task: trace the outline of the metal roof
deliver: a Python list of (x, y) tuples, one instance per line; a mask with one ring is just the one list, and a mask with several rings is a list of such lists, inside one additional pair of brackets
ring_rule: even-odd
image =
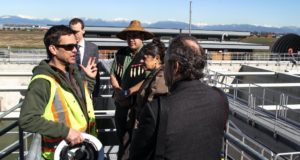
[(300, 51), (300, 36), (296, 34), (286, 34), (278, 39), (274, 44), (271, 51), (274, 53), (287, 53), (289, 48), (292, 48), (294, 52), (295, 53), (299, 51)]
[[(252, 50), (256, 49), (261, 50), (269, 50), (269, 46), (259, 45), (261, 44), (248, 43), (236, 42), (223, 40), (225, 35), (226, 38), (240, 38), (250, 36), (250, 32), (232, 31), (222, 31), (200, 30), (191, 30), (191, 35), (195, 36), (199, 38), (199, 42), (204, 49), (224, 49), (247, 50)], [(109, 27), (101, 26), (85, 26), (86, 36), (86, 40), (90, 41), (94, 43), (99, 46), (106, 47), (122, 47), (127, 46), (127, 42), (114, 37), (117, 33), (121, 32), (126, 27), (113, 27), (107, 26)], [(184, 34), (188, 34), (190, 30), (186, 29), (173, 29), (151, 28), (144, 28), (148, 31), (153, 33), (157, 36), (168, 38), (169, 36), (169, 39), (162, 38), (162, 40), (165, 44), (167, 48), (168, 47), (170, 39), (181, 33)], [(106, 34), (106, 38), (90, 38), (94, 35), (91, 34), (96, 34), (101, 37), (101, 34)], [(218, 39), (213, 41), (208, 38), (213, 38), (213, 39), (218, 38)], [(107, 38), (107, 34), (111, 34), (111, 36)], [(152, 41), (150, 40), (144, 42), (147, 43)], [(199, 37), (207, 37), (203, 39)], [(204, 40), (207, 38), (209, 40)]]
[[(269, 46), (267, 46), (251, 43), (236, 42), (230, 41), (221, 41), (223, 42), (217, 41), (198, 41), (201, 46), (205, 49), (249, 49), (251, 50), (256, 49), (265, 50), (269, 50)], [(123, 40), (121, 40), (117, 38), (86, 38), (86, 40), (87, 40), (97, 45), (97, 46), (108, 47), (123, 47), (127, 46), (127, 42)], [(161, 40), (165, 43), (165, 44), (167, 48), (169, 44), (169, 40)], [(148, 43), (152, 41), (150, 40), (148, 40), (143, 42)]]
[[(197, 29), (197, 30), (194, 29), (190, 31), (192, 35), (204, 35), (217, 36), (221, 36), (224, 34), (229, 35), (227, 36), (243, 37), (250, 36), (250, 32), (234, 31), (217, 31), (205, 30), (201, 30)], [(93, 26), (89, 26), (85, 27), (85, 29), (86, 32), (97, 32), (110, 33), (114, 33), (116, 34), (126, 28), (122, 27), (111, 27)], [(185, 29), (171, 29), (153, 28), (146, 28), (144, 29), (155, 34), (174, 35), (176, 35), (180, 33), (187, 34), (189, 33), (189, 30)]]

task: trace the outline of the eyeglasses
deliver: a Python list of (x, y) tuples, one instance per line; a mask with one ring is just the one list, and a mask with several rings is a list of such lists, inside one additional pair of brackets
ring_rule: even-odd
[(53, 46), (60, 48), (63, 48), (67, 51), (71, 51), (75, 48), (78, 49), (78, 45), (76, 44), (58, 44)]

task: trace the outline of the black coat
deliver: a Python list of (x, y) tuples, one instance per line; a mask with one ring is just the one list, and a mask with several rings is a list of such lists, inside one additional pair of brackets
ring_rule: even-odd
[[(228, 104), (227, 98), (221, 93), (197, 80), (192, 81), (183, 81), (176, 84), (172, 87), (170, 96), (162, 97), (165, 101), (161, 107), (167, 107), (168, 109), (167, 116), (168, 114), (165, 140), (160, 144), (164, 145), (164, 158), (172, 160), (193, 160), (197, 159), (210, 160), (218, 159), (220, 156), (224, 131), (224, 125), (227, 120)], [(161, 122), (159, 122), (160, 108), (152, 102), (147, 104), (141, 112), (140, 126), (139, 133), (132, 133), (135, 137), (131, 147), (135, 149), (135, 159), (154, 159), (156, 145), (157, 129)]]
[(155, 135), (156, 127), (155, 129), (158, 113), (158, 107), (154, 104), (157, 104), (157, 97), (168, 93), (168, 89), (166, 85), (165, 86), (165, 81), (163, 71), (163, 67), (159, 68), (159, 69), (152, 71), (150, 75), (146, 78), (141, 87), (137, 95), (137, 99), (135, 108), (136, 127), (134, 127), (130, 151), (130, 159), (136, 160), (151, 159), (154, 154), (155, 143), (156, 137), (156, 133)]

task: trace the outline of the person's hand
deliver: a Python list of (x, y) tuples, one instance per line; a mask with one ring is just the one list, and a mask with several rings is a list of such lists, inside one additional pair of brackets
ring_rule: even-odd
[(123, 89), (119, 92), (119, 96), (122, 97), (126, 98), (127, 97), (130, 95), (130, 90), (128, 89)]
[(115, 88), (114, 97), (113, 95), (114, 100), (118, 102), (122, 102), (122, 101), (126, 100), (130, 93), (130, 91), (131, 90), (127, 89), (128, 90), (120, 88)]
[(75, 130), (71, 128), (70, 129), (68, 135), (66, 139), (72, 146), (76, 144), (82, 143), (84, 140), (83, 136), (82, 136), (81, 132)]
[(97, 66), (96, 62), (95, 64), (96, 60), (96, 57), (90, 57), (88, 61), (87, 65), (85, 68), (81, 63), (80, 65), (81, 69), (85, 72), (86, 75), (91, 78), (95, 78), (97, 74), (97, 69), (98, 71)]
[(114, 92), (113, 97), (117, 102), (120, 98), (119, 95), (120, 97), (120, 93), (122, 90), (122, 88), (114, 88)]

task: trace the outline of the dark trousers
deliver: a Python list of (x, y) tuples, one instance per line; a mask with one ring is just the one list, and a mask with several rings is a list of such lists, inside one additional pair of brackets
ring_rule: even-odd
[(117, 131), (117, 134), (119, 142), (118, 159), (119, 160), (120, 160), (125, 151), (125, 147), (123, 143), (123, 139), (125, 134), (127, 130), (127, 116), (129, 108), (129, 107), (122, 107), (117, 103), (115, 103), (116, 108), (115, 115), (115, 123)]

